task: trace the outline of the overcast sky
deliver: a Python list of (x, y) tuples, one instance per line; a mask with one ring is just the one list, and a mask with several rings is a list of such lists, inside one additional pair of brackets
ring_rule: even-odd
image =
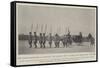
[[(40, 33), (41, 31), (45, 32), (46, 31), (47, 33), (52, 32), (53, 34), (58, 33), (61, 35), (66, 33), (68, 31), (68, 27), (71, 32), (71, 34), (79, 34), (80, 31), (81, 33), (82, 31), (83, 35), (87, 35), (88, 33), (92, 33), (93, 37), (95, 34), (95, 30), (96, 14), (96, 9), (91, 7), (91, 8), (86, 7), (88, 8), (80, 7), (79, 8), (70, 6), (64, 7), (47, 6), (43, 5), (45, 6), (32, 5), (26, 4), (22, 5), (24, 4), (17, 4), (17, 16), (18, 30), (18, 34), (27, 34), (31, 31), (31, 27), (33, 23), (33, 27), (32, 32), (37, 31), (37, 33)], [(40, 28), (44, 27), (43, 28), (43, 29)], [(47, 29), (46, 27), (47, 24)], [(38, 28), (37, 26), (38, 24)]]

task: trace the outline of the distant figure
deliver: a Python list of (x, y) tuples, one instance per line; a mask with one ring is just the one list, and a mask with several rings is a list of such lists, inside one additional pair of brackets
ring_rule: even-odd
[(51, 49), (52, 43), (52, 39), (53, 41), (52, 36), (52, 34), (50, 33), (48, 37), (48, 42), (50, 46)]
[(64, 47), (65, 47), (67, 41), (66, 40), (66, 35), (64, 35), (62, 39), (63, 48)]
[(89, 32), (88, 39), (90, 43), (90, 45), (93, 45), (95, 41), (91, 34)]
[(35, 31), (34, 34), (33, 38), (34, 44), (36, 49), (37, 47), (37, 45), (38, 37)]
[(78, 41), (79, 39), (79, 46), (81, 44), (83, 39), (82, 34), (83, 33), (79, 32)]
[(70, 33), (70, 31), (67, 36), (67, 43), (71, 45), (72, 45), (72, 41)]
[(69, 36), (65, 35), (65, 44), (66, 48), (68, 44), (68, 37)]
[(29, 32), (29, 36), (28, 41), (31, 49), (32, 47), (32, 32)]
[(43, 33), (43, 46), (45, 49), (46, 38), (45, 33)]
[(56, 34), (55, 37), (55, 49), (56, 47), (59, 48), (60, 38), (58, 34)]
[(80, 31), (79, 35), (82, 43), (82, 33)]
[(94, 45), (95, 41), (96, 40), (92, 37), (90, 40), (90, 45)]
[(42, 33), (40, 33), (39, 42), (40, 44), (40, 48), (42, 48), (43, 38)]
[(88, 39), (92, 38), (92, 36), (90, 32), (88, 35)]

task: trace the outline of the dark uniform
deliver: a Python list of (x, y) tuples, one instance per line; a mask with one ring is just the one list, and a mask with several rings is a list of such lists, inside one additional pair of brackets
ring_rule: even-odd
[(94, 38), (92, 37), (90, 40), (90, 45), (93, 45), (95, 42)]
[(90, 33), (89, 32), (88, 39), (90, 43), (90, 45), (93, 45), (95, 40), (94, 39)]
[(52, 41), (52, 37), (51, 32), (48, 38), (48, 42), (50, 46), (51, 49)]
[(66, 34), (64, 41), (65, 41), (65, 45), (67, 48), (68, 40), (68, 36)]
[(82, 33), (80, 31), (79, 36), (79, 42), (82, 43)]
[(65, 40), (66, 36), (64, 35), (62, 39), (63, 46), (65, 47), (65, 43), (66, 41)]
[(32, 34), (33, 33), (29, 32), (29, 37), (28, 41), (30, 46), (31, 49), (32, 47)]
[(42, 39), (43, 43), (43, 47), (45, 48), (46, 38), (45, 33), (43, 33), (43, 41)]
[(59, 49), (60, 38), (57, 33), (55, 36), (55, 48), (58, 47)]
[(89, 33), (88, 38), (89, 39), (93, 36)]
[(40, 33), (39, 41), (40, 45), (41, 49), (42, 48), (43, 38), (42, 33)]
[(37, 45), (38, 37), (35, 31), (34, 33), (34, 44), (36, 49), (37, 47)]
[(72, 41), (70, 33), (68, 33), (67, 37), (67, 41), (71, 46), (72, 42)]

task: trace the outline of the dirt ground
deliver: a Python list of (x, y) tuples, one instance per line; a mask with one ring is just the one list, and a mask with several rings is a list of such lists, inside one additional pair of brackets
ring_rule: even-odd
[(77, 43), (73, 43), (73, 44), (68, 46), (67, 49), (65, 46), (64, 48), (61, 42), (60, 44), (60, 48), (55, 48), (55, 46), (53, 42), (51, 49), (50, 46), (49, 47), (48, 42), (46, 42), (46, 48), (40, 48), (39, 42), (37, 45), (39, 46), (36, 48), (34, 48), (34, 44), (32, 48), (29, 48), (29, 46), (28, 41), (19, 41), (18, 45), (19, 43), (18, 48), (18, 53), (21, 55), (34, 54), (48, 54), (52, 53), (50, 54), (55, 53), (68, 53), (81, 52), (95, 52), (95, 48), (96, 50), (95, 45), (90, 45), (90, 43), (89, 42), (85, 42), (80, 45)]

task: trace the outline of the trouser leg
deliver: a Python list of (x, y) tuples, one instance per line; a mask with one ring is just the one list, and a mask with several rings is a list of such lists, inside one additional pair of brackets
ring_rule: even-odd
[(37, 42), (34, 42), (35, 48), (37, 48)]
[(30, 47), (31, 49), (32, 47), (32, 43), (29, 43)]

